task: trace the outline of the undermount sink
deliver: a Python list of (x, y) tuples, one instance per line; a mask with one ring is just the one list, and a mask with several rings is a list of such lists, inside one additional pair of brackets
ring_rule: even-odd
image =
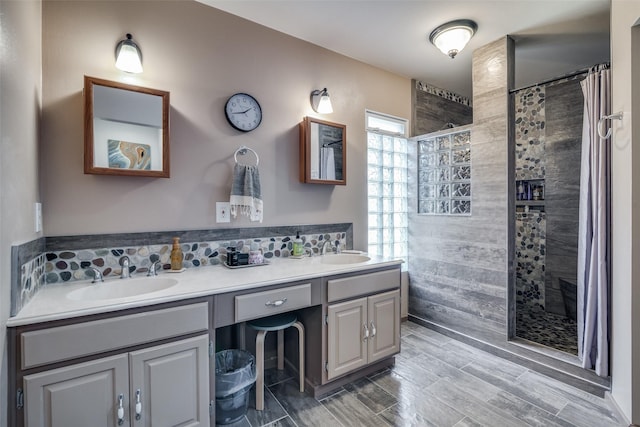
[(100, 283), (88, 285), (87, 286), (73, 291), (68, 294), (67, 298), (73, 300), (104, 300), (117, 299), (143, 295), (164, 290), (176, 285), (178, 283), (177, 279), (157, 277), (145, 277), (141, 278), (136, 278), (108, 281)]
[(353, 264), (366, 262), (372, 259), (368, 256), (359, 254), (329, 254), (321, 257), (321, 263), (328, 264)]

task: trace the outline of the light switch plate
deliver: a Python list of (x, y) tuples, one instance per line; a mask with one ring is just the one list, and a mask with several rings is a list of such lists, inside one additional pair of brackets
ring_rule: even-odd
[(216, 223), (230, 223), (230, 202), (216, 202)]

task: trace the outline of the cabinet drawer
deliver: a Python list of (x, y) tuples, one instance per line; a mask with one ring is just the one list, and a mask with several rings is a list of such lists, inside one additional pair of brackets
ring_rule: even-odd
[(328, 302), (336, 301), (398, 288), (400, 285), (400, 269), (390, 270), (365, 274), (349, 277), (334, 279), (327, 280), (327, 296)]
[(21, 366), (23, 370), (47, 364), (100, 353), (127, 347), (180, 336), (191, 333), (208, 330), (208, 304), (203, 302), (193, 304), (99, 320), (27, 332), (21, 334)]
[(235, 297), (235, 321), (239, 322), (247, 320), (271, 315), (311, 306), (311, 283), (307, 283), (299, 285), (266, 291), (242, 295)]

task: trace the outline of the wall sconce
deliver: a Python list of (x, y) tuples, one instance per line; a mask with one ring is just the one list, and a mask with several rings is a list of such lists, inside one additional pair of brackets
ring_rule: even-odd
[(320, 90), (315, 90), (311, 92), (310, 101), (313, 110), (320, 114), (329, 114), (333, 112), (332, 104), (331, 103), (327, 88)]
[(466, 45), (475, 33), (478, 27), (474, 21), (466, 19), (461, 19), (449, 22), (442, 25), (433, 30), (429, 36), (430, 42), (436, 46), (441, 51), (453, 59)]
[(142, 73), (143, 69), (141, 64), (142, 58), (142, 54), (140, 49), (132, 39), (132, 34), (126, 34), (126, 39), (121, 40), (117, 45), (115, 50), (116, 60), (116, 67), (123, 71), (131, 73)]

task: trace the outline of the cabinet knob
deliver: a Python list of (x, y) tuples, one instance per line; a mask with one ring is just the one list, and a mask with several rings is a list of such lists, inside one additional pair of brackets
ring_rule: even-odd
[(136, 389), (136, 395), (135, 414), (136, 412), (135, 418), (136, 420), (140, 420), (142, 412), (141, 393), (140, 389)]
[(118, 397), (118, 404), (117, 413), (118, 425), (123, 425), (124, 421), (124, 417), (125, 411), (124, 413), (123, 398), (124, 398), (123, 394), (119, 394)]
[(371, 338), (374, 338), (376, 335), (377, 331), (375, 325), (373, 321), (370, 322), (371, 330)]

